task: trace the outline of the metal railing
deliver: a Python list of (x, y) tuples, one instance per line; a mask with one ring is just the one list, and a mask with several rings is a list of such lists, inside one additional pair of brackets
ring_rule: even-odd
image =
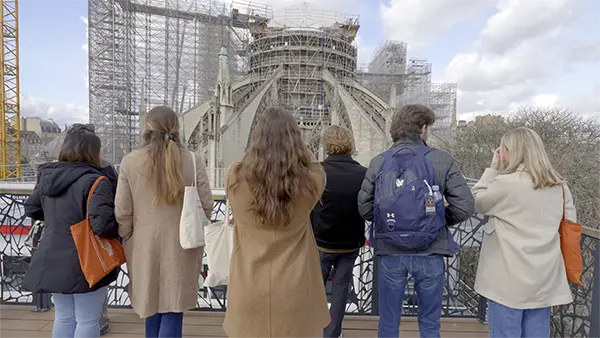
[[(30, 183), (0, 183), (0, 213), (1, 235), (0, 240), (2, 271), (0, 284), (2, 293), (2, 304), (32, 304), (42, 308), (48, 304), (42, 295), (34, 295), (21, 289), (21, 283), (31, 257), (31, 250), (23, 244), (32, 221), (24, 216), (23, 204), (34, 185)], [(488, 218), (474, 215), (471, 219), (449, 230), (461, 247), (459, 254), (451, 258), (446, 258), (447, 269), (443, 305), (443, 317), (471, 317), (486, 322), (487, 301), (473, 290), (479, 254), (483, 236), (481, 230)], [(554, 337), (599, 337), (600, 300), (599, 259), (600, 231), (585, 227), (581, 242), (584, 261), (583, 287), (571, 285), (575, 301), (567, 306), (556, 307), (553, 311), (552, 328)], [(355, 264), (354, 273), (347, 309), (348, 314), (377, 315), (377, 285), (375, 281), (377, 268), (372, 248), (363, 247)], [(199, 280), (197, 310), (223, 311), (226, 306), (226, 287), (204, 288), (202, 284), (207, 271), (205, 268)], [(130, 280), (125, 266), (115, 283), (111, 284), (109, 292), (110, 305), (116, 307), (126, 307), (130, 305), (127, 289)], [(412, 283), (408, 282), (404, 306), (404, 315), (416, 315), (418, 306)], [(225, 198), (223, 189), (217, 189), (212, 192), (215, 197), (213, 219), (223, 219), (225, 208)], [(329, 282), (325, 290), (330, 296), (331, 286)]]

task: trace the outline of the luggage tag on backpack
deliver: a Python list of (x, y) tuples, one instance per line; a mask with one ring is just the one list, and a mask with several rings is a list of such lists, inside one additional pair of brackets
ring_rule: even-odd
[(426, 215), (431, 216), (435, 215), (436, 214), (435, 201), (433, 194), (429, 194), (426, 196), (425, 203), (425, 209)]

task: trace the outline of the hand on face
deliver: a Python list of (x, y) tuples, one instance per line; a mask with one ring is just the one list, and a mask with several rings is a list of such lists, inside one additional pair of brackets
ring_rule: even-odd
[(502, 160), (501, 159), (501, 151), (499, 146), (494, 152), (492, 161), (490, 166), (492, 169), (499, 170), (501, 169)]

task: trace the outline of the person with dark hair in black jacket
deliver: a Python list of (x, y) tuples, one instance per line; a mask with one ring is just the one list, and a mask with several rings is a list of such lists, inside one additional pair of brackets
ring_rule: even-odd
[[(103, 303), (102, 314), (100, 320), (100, 335), (107, 334), (110, 330), (110, 322), (108, 314), (108, 296)], [(118, 180), (118, 173), (113, 164), (106, 160), (102, 160), (102, 166), (106, 175), (113, 184), (116, 185)], [(85, 130), (90, 132), (95, 133), (95, 128), (93, 124), (81, 124), (77, 123), (72, 125), (68, 132), (69, 133), (74, 132), (80, 130)]]
[[(92, 132), (83, 129), (67, 132), (56, 162), (39, 165), (37, 183), (32, 193), (25, 203), (25, 214), (33, 219), (45, 221), (44, 237), (31, 261), (30, 267), (26, 274), (23, 284), (24, 289), (34, 292), (52, 293), (55, 306), (55, 319), (52, 337), (99, 337), (102, 305), (107, 295), (107, 286), (116, 279), (121, 269), (117, 268), (90, 289), (82, 270), (70, 227), (86, 218), (87, 212), (93, 232), (100, 237), (109, 238), (118, 238), (118, 227), (114, 214), (114, 200), (116, 189), (116, 176), (102, 167), (101, 153), (101, 140)], [(89, 210), (86, 205), (93, 184), (101, 176), (105, 176), (109, 179), (100, 181), (90, 199)]]
[(353, 135), (349, 129), (336, 125), (332, 125), (325, 130), (323, 137), (324, 149), (328, 156), (322, 163), (326, 176), (326, 187), (321, 199), (313, 209), (311, 213), (311, 222), (320, 254), (321, 266), (324, 282), (326, 282), (332, 269), (334, 273), (333, 287), (330, 312), (331, 322), (324, 330), (323, 334), (325, 338), (335, 338), (340, 337), (354, 267), (360, 248), (365, 244), (365, 222), (359, 214), (357, 196), (367, 169), (351, 158), (354, 148)]

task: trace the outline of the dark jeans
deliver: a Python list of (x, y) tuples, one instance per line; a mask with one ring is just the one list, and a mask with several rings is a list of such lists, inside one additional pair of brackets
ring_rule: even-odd
[(146, 329), (146, 338), (182, 338), (183, 313), (159, 313), (147, 318), (146, 319), (145, 327)]
[(421, 256), (413, 255), (395, 255), (393, 256), (378, 256), (378, 307), (380, 317), (378, 331), (378, 338), (399, 337), (399, 330), (406, 284), (409, 274), (413, 277), (415, 290), (418, 302), (418, 321), (421, 338), (440, 338), (440, 325), (445, 275), (445, 264), (442, 256), (438, 255)]
[(332, 253), (320, 252), (321, 268), (325, 284), (333, 267), (334, 276), (330, 312), (331, 320), (330, 324), (325, 328), (323, 334), (325, 338), (339, 338), (342, 332), (342, 324), (345, 313), (349, 292), (353, 274), (352, 273), (359, 251), (348, 253)]

